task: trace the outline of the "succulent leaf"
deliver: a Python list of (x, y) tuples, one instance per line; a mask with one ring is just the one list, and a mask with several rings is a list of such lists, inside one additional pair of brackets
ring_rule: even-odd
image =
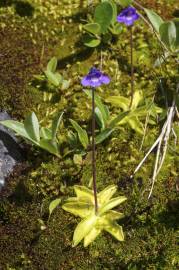
[(125, 196), (120, 196), (115, 198), (114, 198), (109, 201), (101, 207), (99, 211), (100, 213), (100, 215), (110, 210), (123, 202), (127, 199)]
[(81, 186), (75, 185), (74, 188), (76, 194), (79, 199), (85, 198), (86, 199), (91, 200), (89, 201), (94, 202), (94, 198), (93, 191), (89, 189), (84, 186)]
[(98, 198), (100, 203), (103, 204), (106, 202), (108, 202), (115, 193), (117, 190), (117, 186), (115, 185), (111, 185), (107, 187), (102, 191), (98, 194)]
[(77, 226), (74, 232), (73, 239), (73, 247), (77, 246), (82, 239), (88, 235), (88, 234), (92, 229), (95, 225), (98, 218), (95, 214), (93, 214), (89, 216), (81, 221)]
[(110, 221), (104, 226), (104, 230), (108, 232), (112, 235), (118, 240), (120, 241), (124, 241), (124, 236), (122, 226), (118, 225), (116, 222), (112, 222)]
[(100, 233), (101, 233), (101, 229), (94, 228), (93, 227), (89, 233), (88, 233), (84, 239), (84, 247), (86, 247), (95, 240)]
[(79, 202), (68, 202), (63, 205), (62, 208), (67, 211), (75, 215), (76, 216), (80, 216), (78, 217), (84, 218), (89, 215), (93, 213), (94, 213), (94, 206), (88, 202), (83, 202), (77, 201)]

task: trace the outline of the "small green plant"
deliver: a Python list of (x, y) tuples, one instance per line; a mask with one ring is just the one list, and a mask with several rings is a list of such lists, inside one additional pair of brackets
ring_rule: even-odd
[(117, 14), (117, 8), (116, 3), (112, 0), (105, 0), (96, 6), (94, 14), (94, 17), (90, 19), (89, 23), (85, 24), (82, 28), (86, 31), (86, 35), (84, 37), (84, 44), (89, 47), (97, 47), (101, 42), (105, 42), (106, 43), (110, 41), (112, 37), (112, 35), (117, 35), (121, 33), (123, 28), (122, 26), (118, 24), (116, 20)]
[(60, 157), (59, 148), (59, 144), (57, 138), (57, 131), (61, 122), (63, 114), (63, 111), (62, 113), (58, 113), (52, 122), (51, 128), (40, 127), (38, 119), (35, 113), (33, 112), (25, 118), (24, 123), (18, 122), (19, 121), (9, 120), (1, 121), (0, 123), (8, 128), (9, 128), (16, 132), (17, 134), (33, 144), (59, 157)]
[(122, 228), (116, 221), (124, 216), (122, 213), (112, 210), (112, 209), (120, 204), (126, 200), (126, 196), (120, 196), (115, 198), (111, 198), (117, 190), (117, 187), (114, 185), (110, 185), (102, 191), (97, 194), (98, 204), (98, 213), (96, 214), (95, 210), (95, 206), (94, 195), (93, 191), (83, 186), (73, 186), (77, 197), (72, 197), (68, 199), (62, 207), (64, 210), (82, 218), (82, 220), (77, 226), (74, 232), (73, 239), (73, 247), (77, 246), (84, 238), (84, 247), (86, 247), (95, 240), (98, 235), (104, 230), (108, 232), (116, 238), (117, 240), (122, 241), (124, 240), (124, 236)]
[(63, 90), (68, 88), (70, 84), (70, 80), (65, 80), (61, 74), (56, 71), (57, 67), (57, 62), (58, 62), (56, 57), (52, 57), (48, 63), (43, 75), (34, 75), (34, 79), (35, 78), (41, 81), (47, 81), (49, 87), (51, 88), (55, 88), (55, 89), (59, 87)]
[(144, 134), (144, 129), (143, 125), (141, 121), (142, 120), (146, 118), (147, 114), (150, 114), (149, 122), (150, 124), (154, 124), (156, 123), (155, 119), (157, 115), (157, 114), (162, 113), (163, 110), (154, 104), (153, 101), (146, 100), (145, 101), (143, 96), (142, 91), (135, 91), (134, 94), (131, 106), (130, 105), (130, 101), (131, 102), (130, 98), (127, 98), (119, 95), (117, 96), (111, 96), (106, 99), (106, 102), (110, 102), (111, 104), (120, 108), (124, 111), (122, 112), (128, 111), (130, 107), (130, 111), (126, 117), (117, 123), (118, 126), (127, 124), (134, 130), (140, 134)]

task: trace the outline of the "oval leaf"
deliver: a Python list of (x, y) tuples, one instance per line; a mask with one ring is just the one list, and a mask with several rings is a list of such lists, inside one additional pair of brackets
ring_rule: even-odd
[(41, 139), (39, 144), (41, 148), (42, 148), (46, 150), (52, 154), (56, 155), (56, 156), (60, 157), (59, 150), (58, 152), (58, 147), (57, 143), (51, 140), (43, 139)]
[(105, 129), (101, 132), (101, 133), (96, 136), (95, 140), (96, 144), (98, 144), (102, 142), (109, 137), (114, 130), (115, 129), (107, 128)]
[(51, 131), (52, 135), (52, 140), (55, 140), (56, 138), (57, 131), (61, 122), (64, 112), (61, 113), (60, 111), (53, 120), (52, 125)]
[(73, 247), (77, 246), (82, 239), (87, 236), (90, 231), (92, 230), (95, 225), (98, 218), (95, 214), (91, 215), (85, 219), (80, 222), (77, 226), (74, 232), (73, 239)]
[(124, 241), (124, 236), (122, 227), (115, 222), (107, 222), (109, 223), (104, 226), (104, 230), (105, 230), (115, 237), (118, 241)]
[(108, 202), (115, 193), (117, 190), (117, 186), (115, 185), (111, 185), (107, 187), (98, 194), (98, 198), (101, 204), (105, 204), (103, 203)]
[[(101, 99), (95, 92), (95, 104), (101, 112), (103, 119), (103, 120), (105, 124), (105, 126), (108, 120), (110, 115), (109, 112), (108, 107), (102, 103)], [(83, 91), (87, 94), (87, 96), (91, 98), (92, 100), (92, 91), (88, 90)]]
[(49, 208), (49, 215), (50, 217), (52, 213), (59, 204), (60, 204), (61, 200), (60, 198), (54, 200), (50, 203)]
[(87, 31), (95, 35), (96, 34), (100, 34), (101, 27), (100, 26), (98, 23), (89, 23), (83, 26), (83, 28)]
[(94, 48), (98, 46), (101, 42), (101, 40), (90, 36), (89, 35), (85, 35), (83, 38), (83, 40), (84, 44), (88, 47)]
[(112, 3), (107, 2), (103, 2), (96, 6), (94, 15), (94, 19), (95, 23), (98, 23), (101, 27), (101, 32), (104, 34), (107, 30), (107, 29), (110, 25), (112, 21), (113, 17), (113, 8), (111, 4)]
[(82, 218), (84, 218), (93, 213), (94, 213), (94, 207), (93, 205), (88, 202), (90, 201), (86, 202), (75, 201), (73, 202), (68, 202), (63, 205), (62, 208), (66, 211), (76, 216), (78, 216)]
[(148, 18), (152, 24), (155, 30), (159, 33), (159, 29), (162, 23), (164, 23), (163, 19), (157, 14), (153, 11), (149, 9), (145, 9), (147, 8), (144, 9), (146, 13)]
[(48, 128), (46, 128), (42, 127), (40, 131), (40, 135), (42, 139), (46, 139), (51, 140), (52, 138), (52, 134), (50, 129)]
[(86, 247), (96, 239), (97, 237), (101, 232), (101, 230), (99, 229), (93, 228), (86, 236), (84, 239), (84, 247)]
[(53, 74), (56, 70), (57, 66), (57, 62), (58, 62), (56, 57), (55, 57), (51, 58), (52, 59), (48, 62), (47, 66), (47, 70), (52, 72)]
[(26, 131), (26, 130), (23, 123), (17, 122), (19, 121), (10, 120), (6, 120), (4, 121), (0, 121), (0, 124), (4, 125), (6, 127), (11, 129), (18, 134), (18, 135), (23, 137), (34, 142), (34, 143), (36, 142), (32, 140)]
[(120, 204), (126, 200), (128, 199), (124, 196), (120, 196), (115, 198), (114, 198), (107, 202), (100, 210), (100, 214), (102, 214), (108, 211), (109, 210), (110, 210)]
[(39, 123), (36, 115), (33, 111), (31, 114), (27, 116), (24, 122), (24, 126), (27, 133), (31, 139), (38, 142), (40, 141), (40, 138)]
[(74, 188), (76, 194), (79, 199), (83, 199), (84, 198), (93, 202), (94, 200), (94, 198), (93, 191), (84, 186), (81, 186), (75, 185)]
[(175, 45), (177, 35), (176, 31), (176, 27), (173, 21), (169, 21), (171, 22), (166, 22), (161, 25), (159, 30), (161, 39), (164, 44), (170, 49), (172, 50), (173, 48), (174, 43)]
[(61, 75), (57, 73), (58, 74), (52, 73), (52, 72), (47, 70), (46, 72), (45, 70), (45, 74), (49, 82), (53, 85), (57, 87), (58, 87), (61, 81)]
[(71, 119), (70, 120), (70, 121), (74, 129), (77, 131), (79, 139), (83, 147), (86, 149), (89, 143), (88, 136), (86, 130), (82, 129), (77, 122)]

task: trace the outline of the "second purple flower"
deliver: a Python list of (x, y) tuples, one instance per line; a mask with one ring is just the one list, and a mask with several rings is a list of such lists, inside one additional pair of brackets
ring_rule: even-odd
[(122, 11), (117, 17), (117, 21), (120, 23), (123, 23), (128, 26), (132, 26), (135, 21), (139, 19), (139, 17), (140, 17), (136, 11), (136, 9), (132, 7), (128, 7)]

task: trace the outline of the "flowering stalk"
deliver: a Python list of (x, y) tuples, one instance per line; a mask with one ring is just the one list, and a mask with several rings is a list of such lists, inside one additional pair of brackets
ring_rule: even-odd
[(95, 148), (95, 100), (94, 96), (95, 92), (95, 88), (92, 88), (92, 167), (93, 183), (94, 198), (95, 204), (95, 213), (97, 216), (98, 212), (98, 205), (97, 194), (96, 177), (96, 165)]
[(133, 29), (131, 25), (130, 28), (130, 53), (131, 69), (131, 99), (130, 103), (129, 108), (131, 108), (133, 100), (134, 92), (134, 72), (133, 57)]
[(133, 100), (134, 92), (134, 74), (133, 57), (133, 34), (132, 27), (135, 21), (139, 19), (139, 15), (134, 7), (130, 7), (130, 6), (126, 8), (117, 16), (117, 22), (122, 23), (129, 27), (130, 31), (130, 48), (131, 68), (131, 99), (130, 103), (129, 108), (131, 108)]
[(94, 67), (92, 68), (91, 68), (88, 74), (82, 78), (81, 83), (83, 86), (87, 87), (91, 87), (92, 91), (92, 168), (93, 188), (94, 195), (95, 209), (95, 213), (97, 216), (98, 212), (98, 205), (97, 194), (96, 175), (96, 166), (95, 147), (95, 88), (100, 86), (104, 84), (109, 84), (110, 80), (110, 78), (105, 74), (100, 71), (100, 70)]

